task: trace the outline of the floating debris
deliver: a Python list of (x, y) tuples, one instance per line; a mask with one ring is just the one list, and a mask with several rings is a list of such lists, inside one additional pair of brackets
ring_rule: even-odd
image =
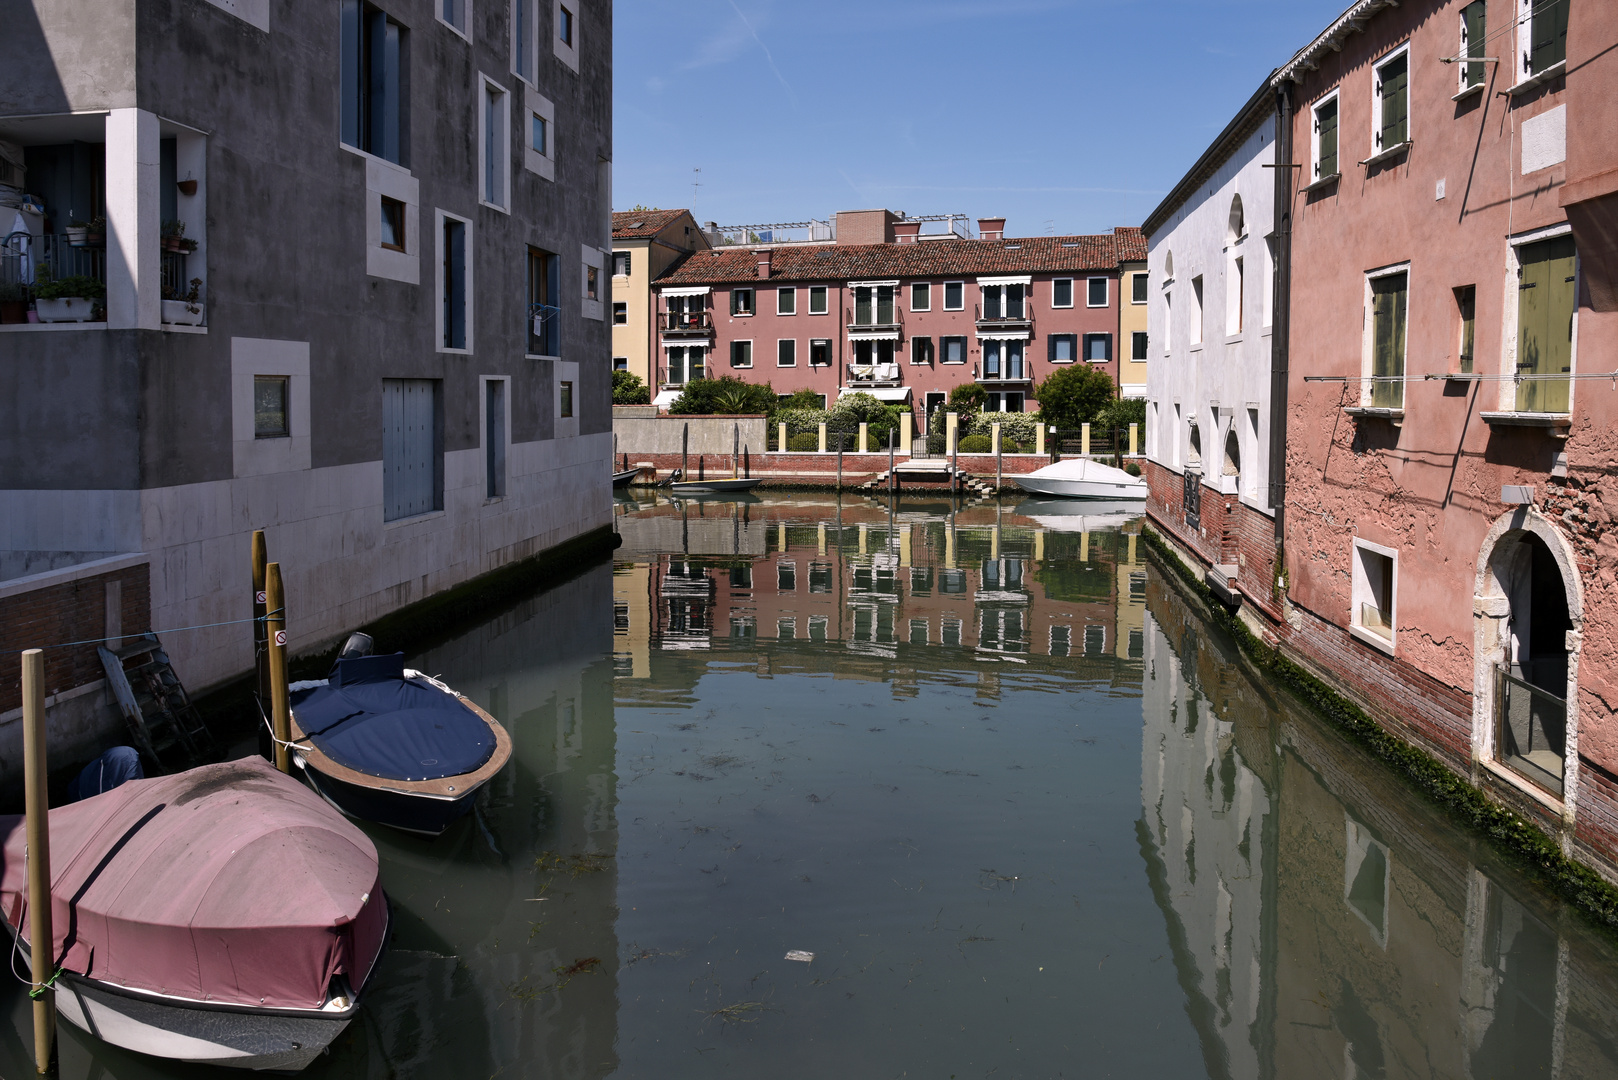
[(583, 874), (600, 872), (608, 868), (604, 861), (613, 858), (613, 854), (588, 852), (570, 855), (561, 855), (555, 852), (546, 851), (540, 853), (535, 860), (535, 870), (546, 873), (569, 872), (572, 878), (576, 878)]
[(788, 950), (785, 955), (785, 960), (808, 963), (813, 961), (815, 955), (812, 951), (798, 950)]

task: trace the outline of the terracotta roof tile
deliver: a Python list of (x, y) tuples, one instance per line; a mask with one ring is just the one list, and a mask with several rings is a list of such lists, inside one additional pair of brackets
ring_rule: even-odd
[(612, 216), (613, 239), (638, 239), (651, 238), (687, 211), (683, 209), (614, 212)]
[[(924, 241), (904, 244), (834, 245), (772, 249), (770, 280), (788, 281), (947, 277), (998, 274), (1114, 271), (1121, 259), (1146, 259), (1146, 245), (1138, 229), (1122, 228), (1111, 234), (1049, 237), (1011, 238), (1001, 241), (969, 240)], [(751, 247), (740, 246), (692, 254), (658, 279), (657, 284), (674, 286), (756, 281), (758, 256)]]

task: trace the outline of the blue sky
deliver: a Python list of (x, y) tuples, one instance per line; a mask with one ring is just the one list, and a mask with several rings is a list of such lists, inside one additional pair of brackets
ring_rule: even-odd
[(614, 206), (692, 207), (699, 220), (733, 224), (798, 221), (859, 208), (1008, 217), (1008, 235), (1097, 232), (1143, 220), (1269, 73), (1341, 13), (1345, 0), (615, 0)]

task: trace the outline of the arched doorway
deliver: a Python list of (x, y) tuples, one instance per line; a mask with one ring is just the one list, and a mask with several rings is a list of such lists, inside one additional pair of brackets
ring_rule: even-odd
[(1566, 799), (1574, 790), (1577, 736), (1577, 664), (1582, 618), (1582, 590), (1570, 546), (1554, 525), (1530, 507), (1499, 519), (1484, 542), (1479, 563), (1475, 607), (1478, 615), (1474, 649), (1474, 746), (1479, 758), (1504, 767), (1548, 793)]

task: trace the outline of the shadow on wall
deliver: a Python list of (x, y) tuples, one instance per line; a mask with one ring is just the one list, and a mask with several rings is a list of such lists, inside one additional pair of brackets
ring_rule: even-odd
[[(0, 68), (7, 74), (0, 84), (0, 115), (30, 115), (64, 113), (72, 109), (37, 9), (40, 5), (28, 0), (0, 0), (0, 27), (4, 28), (3, 34), (4, 46), (0, 50)], [(48, 3), (43, 6), (61, 8), (65, 20), (68, 16), (66, 9), (77, 5)], [(71, 22), (83, 24), (82, 11), (73, 15)]]

